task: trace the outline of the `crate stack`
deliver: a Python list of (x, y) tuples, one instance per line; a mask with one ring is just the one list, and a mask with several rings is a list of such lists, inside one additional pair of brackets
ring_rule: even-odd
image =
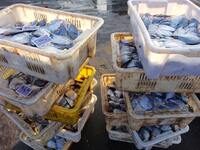
[[(200, 116), (200, 102), (195, 93), (199, 93), (199, 76), (198, 69), (193, 72), (189, 72), (189, 68), (198, 64), (198, 61), (195, 61), (197, 56), (191, 50), (189, 55), (184, 47), (182, 54), (180, 49), (176, 50), (166, 49), (163, 48), (163, 51), (150, 43), (148, 32), (144, 31), (145, 26), (140, 17), (140, 14), (151, 13), (155, 15), (168, 15), (177, 12), (175, 7), (184, 12), (178, 12), (180, 13), (187, 14), (185, 7), (193, 7), (194, 12), (200, 9), (196, 7), (187, 0), (181, 1), (175, 0), (150, 2), (147, 0), (139, 1), (135, 0), (131, 0), (127, 2), (129, 7), (128, 13), (130, 17), (131, 27), (131, 33), (123, 32), (112, 33), (111, 38), (113, 67), (115, 71), (115, 74), (106, 74), (102, 75), (100, 83), (101, 87), (102, 108), (106, 121), (106, 129), (111, 140), (121, 141), (125, 142), (132, 143), (139, 149), (151, 149), (152, 147), (167, 148), (172, 145), (181, 143), (181, 135), (189, 131), (189, 125), (195, 118)], [(173, 95), (177, 93), (180, 95), (187, 109), (174, 109), (170, 109), (177, 104), (172, 105), (167, 109), (162, 107), (164, 97), (161, 98), (151, 97), (153, 108), (157, 107), (160, 109), (152, 109), (148, 110), (150, 101), (148, 100), (146, 95), (157, 95), (165, 94), (169, 96), (173, 99), (171, 95)], [(130, 66), (123, 66), (128, 59)], [(160, 101), (160, 103), (153, 103), (156, 101)], [(182, 62), (177, 62), (181, 59), (182, 57)], [(193, 50), (192, 46), (188, 49)], [(176, 16), (181, 14), (172, 14)], [(178, 67), (182, 68), (177, 71)], [(177, 59), (176, 61), (172, 59)]]
[[(96, 51), (96, 42), (97, 32), (103, 23), (103, 19), (96, 17), (38, 7), (24, 4), (16, 4), (1, 10), (1, 20), (0, 27), (4, 26), (8, 27), (14, 25), (22, 23), (38, 22), (42, 23), (46, 22), (48, 23), (56, 19), (67, 21), (72, 28), (76, 28), (81, 32), (73, 42), (73, 46), (71, 48), (60, 51), (50, 51), (39, 48), (21, 44), (7, 40), (0, 40), (0, 85), (0, 94), (1, 98), (0, 103), (0, 109), (8, 118), (12, 120), (21, 131), (20, 138), (24, 143), (36, 150), (45, 150), (49, 148), (54, 149), (64, 150), (68, 149), (72, 142), (79, 142), (81, 138), (81, 132), (90, 115), (94, 110), (94, 106), (98, 98), (93, 94), (93, 90), (97, 82), (94, 78), (95, 72), (95, 68), (87, 65), (90, 58), (94, 56)], [(22, 30), (33, 30), (32, 26), (28, 28), (23, 27)], [(31, 89), (33, 86), (36, 90)], [(52, 27), (57, 29), (57, 26)]]

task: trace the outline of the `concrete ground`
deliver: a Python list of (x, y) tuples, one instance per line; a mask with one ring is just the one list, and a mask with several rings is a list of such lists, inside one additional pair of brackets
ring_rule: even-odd
[[(65, 10), (69, 10), (73, 12), (80, 12), (86, 14), (92, 15), (99, 16), (103, 18), (105, 22), (103, 26), (98, 33), (97, 48), (96, 56), (90, 62), (91, 65), (95, 66), (97, 70), (96, 77), (99, 81), (100, 76), (105, 73), (113, 73), (112, 64), (110, 41), (110, 34), (114, 32), (121, 31), (130, 31), (129, 18), (127, 14), (127, 9), (126, 0), (61, 0), (57, 1), (51, 0), (47, 1), (43, 1), (42, 5), (45, 7), (48, 7)], [(98, 100), (95, 109), (95, 111), (88, 121), (82, 133), (82, 138), (79, 143), (75, 143), (71, 146), (71, 150), (130, 150), (134, 150), (136, 149), (134, 145), (121, 142), (117, 142), (109, 140), (105, 128), (105, 120), (101, 108), (101, 101), (99, 83), (95, 91), (96, 96), (97, 94)], [(13, 123), (7, 119), (4, 115), (0, 113), (0, 150), (31, 150), (31, 148), (22, 143), (18, 139), (19, 131)], [(198, 118), (191, 123), (190, 128), (190, 132), (182, 136), (182, 143), (178, 145), (175, 145), (169, 148), (169, 150), (200, 150), (200, 144), (199, 140), (200, 134), (200, 119)], [(0, 8), (19, 2), (27, 3), (31, 3), (35, 5), (41, 5), (41, 2), (37, 0), (0, 0)], [(153, 150), (159, 150), (157, 147)]]

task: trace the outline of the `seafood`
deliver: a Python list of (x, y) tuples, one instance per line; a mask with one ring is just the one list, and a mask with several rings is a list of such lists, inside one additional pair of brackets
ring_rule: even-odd
[(139, 59), (137, 52), (137, 50), (133, 42), (129, 42), (129, 41), (122, 40), (121, 42), (120, 40), (120, 53), (118, 58), (118, 62), (122, 65), (119, 65), (123, 68), (142, 68), (142, 65)]
[(53, 20), (50, 22), (46, 22), (46, 20), (36, 21), (31, 22), (26, 24), (20, 23), (22, 22), (17, 22), (15, 25), (7, 27), (0, 27), (0, 39), (3, 39), (31, 46), (41, 48), (39, 49), (50, 51), (59, 51), (67, 49), (70, 49), (74, 44), (74, 40), (80, 35), (81, 31), (80, 31), (72, 24), (66, 21), (67, 20), (55, 19), (57, 20)]
[(142, 140), (142, 141), (146, 142), (157, 138), (161, 136), (161, 134), (166, 133), (164, 134), (168, 133), (172, 133), (177, 131), (178, 130), (180, 129), (177, 126), (173, 125), (161, 125), (159, 126), (150, 126), (142, 127), (138, 132), (138, 134)]
[(169, 111), (189, 111), (188, 100), (189, 99), (185, 96), (181, 94), (175, 93), (136, 93), (130, 93), (131, 102), (132, 106), (133, 109), (136, 114), (143, 114), (147, 112), (152, 112)]
[(109, 108), (108, 112), (109, 111), (110, 112), (117, 113), (126, 112), (126, 108), (125, 101), (124, 97), (121, 91), (119, 91), (114, 88), (109, 87), (107, 93)]
[(147, 13), (147, 14), (142, 15), (141, 17), (150, 35), (153, 42), (156, 46), (169, 48), (178, 47), (183, 47), (189, 45), (199, 45), (200, 43), (199, 21), (194, 18), (188, 19), (185, 15), (175, 16), (175, 17), (160, 15), (151, 15)]
[(63, 138), (58, 136), (53, 137), (52, 139), (47, 142), (47, 146), (48, 148), (58, 150), (62, 150), (64, 146), (65, 142), (67, 142), (66, 139)]
[(29, 97), (37, 93), (44, 88), (45, 88), (45, 87), (48, 83), (49, 82), (44, 80), (28, 75), (23, 74), (25, 73), (16, 73), (18, 74), (11, 75), (8, 79), (8, 88), (14, 91), (15, 91), (18, 96), (27, 97)]

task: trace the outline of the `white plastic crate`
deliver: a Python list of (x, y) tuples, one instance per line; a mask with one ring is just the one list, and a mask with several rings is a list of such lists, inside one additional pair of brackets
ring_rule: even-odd
[[(3, 112), (10, 120), (14, 122), (19, 129), (29, 137), (32, 139), (40, 139), (43, 144), (48, 140), (50, 139), (57, 134), (58, 131), (63, 127), (63, 123), (59, 122), (54, 122), (50, 121), (50, 123), (39, 132), (37, 134), (35, 131), (31, 126), (31, 125), (24, 121), (23, 118), (20, 117), (20, 115), (14, 112), (12, 112), (8, 110), (2, 106), (0, 108), (1, 112)], [(92, 92), (93, 91), (91, 91), (87, 93), (87, 94), (84, 98), (85, 100), (89, 99), (89, 101), (91, 100)], [(85, 105), (87, 105), (86, 103)]]
[[(39, 140), (34, 140), (30, 138), (25, 134), (22, 132), (20, 134), (20, 141), (21, 141), (27, 145), (35, 150), (49, 150), (46, 148), (46, 144), (41, 144)], [(66, 141), (66, 142), (63, 148), (61, 149), (64, 150), (68, 150), (70, 147), (72, 143), (71, 141)]]
[[(150, 150), (153, 147), (159, 147), (159, 146), (163, 148), (167, 147), (168, 145), (169, 144), (170, 147), (170, 144), (173, 144), (171, 143), (162, 143), (165, 141), (175, 137), (180, 136), (180, 135), (185, 133), (189, 131), (189, 126), (188, 126), (184, 128), (172, 133), (167, 132), (163, 133), (156, 138), (152, 140), (146, 142), (142, 141), (142, 140), (136, 131), (131, 131), (133, 138), (134, 143), (137, 148), (140, 149)], [(174, 142), (174, 144), (176, 144), (180, 142), (180, 138), (177, 138), (177, 141)]]
[(61, 129), (57, 134), (57, 136), (59, 136), (71, 141), (75, 142), (79, 142), (81, 139), (81, 133), (90, 115), (94, 109), (94, 106), (97, 100), (97, 97), (94, 95), (93, 95), (91, 100), (88, 105), (83, 108), (84, 110), (85, 108), (85, 112), (84, 112), (82, 117), (80, 119), (77, 125), (78, 127), (76, 128), (78, 128), (76, 132), (70, 131), (71, 130)]
[[(2, 78), (3, 79), (0, 78), (0, 92), (1, 100), (4, 101), (5, 101), (13, 105), (19, 107), (16, 109), (22, 109), (19, 111), (23, 111), (28, 117), (39, 116), (43, 116), (47, 114), (51, 108), (53, 104), (63, 96), (63, 93), (68, 87), (71, 82), (71, 81), (68, 82), (64, 84), (59, 84), (47, 83), (49, 84), (37, 94), (36, 95), (31, 97), (32, 98), (25, 98), (17, 96), (15, 92), (12, 90), (8, 88), (7, 84), (2, 84), (6, 81)], [(93, 67), (89, 66), (85, 66), (81, 71), (76, 79), (86, 77), (88, 77), (92, 79), (95, 73), (95, 69)], [(96, 85), (96, 81), (97, 80), (93, 79), (90, 89), (93, 89)], [(88, 84), (89, 85), (91, 81), (87, 80)], [(5, 70), (5, 72), (2, 71), (5, 76), (6, 72)], [(1, 70), (0, 72), (0, 76), (1, 76)], [(88, 89), (90, 87), (88, 86), (87, 86)], [(84, 90), (86, 87), (86, 86), (85, 85)]]
[(136, 37), (131, 35), (131, 33), (125, 32), (115, 32), (117, 33), (112, 33), (111, 37), (112, 53), (112, 57), (113, 69), (114, 69), (116, 73), (115, 84), (117, 89), (120, 89), (126, 91), (143, 92), (141, 91), (148, 92), (171, 92), (188, 92), (186, 93), (194, 92), (198, 93), (200, 90), (200, 79), (197, 75), (197, 77), (181, 76), (177, 76), (161, 77), (155, 80), (150, 80), (146, 75), (143, 69), (135, 68), (121, 68), (120, 66), (120, 62), (118, 62), (118, 59), (120, 55), (120, 43), (119, 45), (120, 40), (125, 40), (130, 42), (135, 41)]
[(59, 85), (49, 82), (39, 91), (33, 95), (25, 97), (19, 95), (13, 90), (9, 88), (8, 83), (9, 85), (9, 81), (8, 77), (11, 75), (14, 75), (20, 73), (12, 69), (1, 67), (0, 72), (0, 91), (1, 101), (6, 101), (22, 109), (27, 116), (32, 116), (36, 115), (41, 116), (47, 113), (55, 101), (58, 100), (59, 96), (59, 91), (61, 91), (63, 90), (65, 86), (63, 85)]
[(8, 88), (5, 88), (1, 87), (0, 89), (4, 89), (0, 91), (0, 95), (5, 97), (1, 97), (1, 100), (7, 102), (8, 102), (20, 108), (26, 115), (31, 117), (36, 115), (38, 116), (42, 116), (46, 114), (50, 109), (55, 102), (61, 97), (61, 94), (58, 93), (63, 90), (66, 87), (63, 85), (52, 85), (54, 86), (49, 86), (41, 91), (40, 93), (35, 96), (34, 96), (31, 98), (17, 98), (14, 96), (12, 95), (13, 91)]
[(200, 8), (188, 0), (159, 0), (161, 1), (155, 0), (128, 0), (128, 8), (129, 6), (128, 14), (129, 14), (132, 27), (132, 31), (135, 37), (135, 41), (139, 56), (142, 62), (144, 70), (148, 78), (152, 79), (156, 79), (160, 76), (173, 76), (177, 75), (186, 76), (200, 76), (200, 70), (194, 68), (199, 68), (200, 64), (200, 58), (199, 60), (200, 52), (200, 45), (195, 46), (191, 46), (176, 48), (162, 48), (158, 47), (153, 44), (149, 34), (140, 16), (142, 14), (149, 13), (153, 15), (157, 14), (162, 15), (176, 16), (184, 14), (189, 18), (195, 18), (200, 21)]
[[(2, 106), (0, 108), (1, 112), (5, 114), (20, 130), (32, 139), (38, 139), (42, 137), (42, 136), (46, 138), (47, 137), (51, 138), (55, 135), (58, 130), (62, 125), (61, 123), (55, 122), (51, 122), (48, 126), (43, 129), (38, 133), (35, 132), (28, 123), (27, 123), (17, 114), (13, 112), (10, 112)], [(46, 141), (46, 139), (43, 139), (43, 141)]]
[(88, 62), (88, 58), (94, 56), (96, 49), (96, 44), (97, 32), (104, 22), (101, 18), (75, 13), (66, 12), (58, 10), (54, 10), (40, 7), (22, 4), (15, 4), (4, 9), (0, 11), (0, 26), (13, 25), (17, 22), (21, 22), (26, 23), (36, 20), (46, 19), (48, 23), (49, 22), (55, 19), (61, 19), (66, 20), (74, 25), (84, 32), (74, 41), (75, 45), (71, 48), (58, 53), (57, 52), (49, 51), (48, 52), (41, 49), (29, 46), (24, 45), (6, 40), (0, 39), (0, 64), (20, 71), (40, 78), (48, 80), (53, 82), (60, 83), (66, 82), (70, 78), (74, 78), (78, 74), (79, 70), (82, 66)]

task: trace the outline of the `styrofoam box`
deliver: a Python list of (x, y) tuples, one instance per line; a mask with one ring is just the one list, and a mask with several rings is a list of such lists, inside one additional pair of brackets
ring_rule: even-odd
[(40, 7), (30, 5), (20, 4), (15, 4), (4, 9), (0, 11), (0, 17), (1, 21), (0, 23), (0, 27), (3, 27), (13, 25), (17, 22), (29, 23), (35, 20), (40, 20), (44, 19), (48, 22), (56, 19), (60, 19), (65, 20), (76, 26), (79, 30), (84, 31), (74, 41), (74, 46), (67, 50), (59, 51), (60, 52), (52, 51), (48, 51), (34, 47), (29, 46), (14, 42), (3, 39), (0, 39), (0, 64), (6, 67), (13, 68), (27, 74), (41, 78), (52, 82), (61, 83), (65, 82), (71, 78), (75, 78), (79, 71), (79, 70), (83, 65), (87, 63), (89, 58), (94, 56), (96, 52), (96, 43), (97, 33), (98, 29), (102, 26), (104, 22), (102, 18), (85, 15), (58, 10), (56, 10)]
[(200, 68), (200, 58), (199, 60), (200, 52), (200, 45), (192, 46), (186, 46), (178, 48), (162, 48), (154, 45), (146, 28), (140, 16), (142, 14), (149, 13), (153, 15), (159, 14), (173, 16), (186, 15), (187, 18), (195, 18), (200, 21), (200, 9), (194, 4), (188, 0), (128, 0), (128, 6), (129, 8), (128, 13), (130, 17), (130, 21), (132, 26), (132, 31), (135, 37), (135, 41), (139, 56), (142, 62), (143, 67), (145, 72), (150, 79), (155, 79), (161, 76), (187, 75), (189, 76), (193, 75), (194, 76), (200, 75), (200, 70), (195, 68)]

